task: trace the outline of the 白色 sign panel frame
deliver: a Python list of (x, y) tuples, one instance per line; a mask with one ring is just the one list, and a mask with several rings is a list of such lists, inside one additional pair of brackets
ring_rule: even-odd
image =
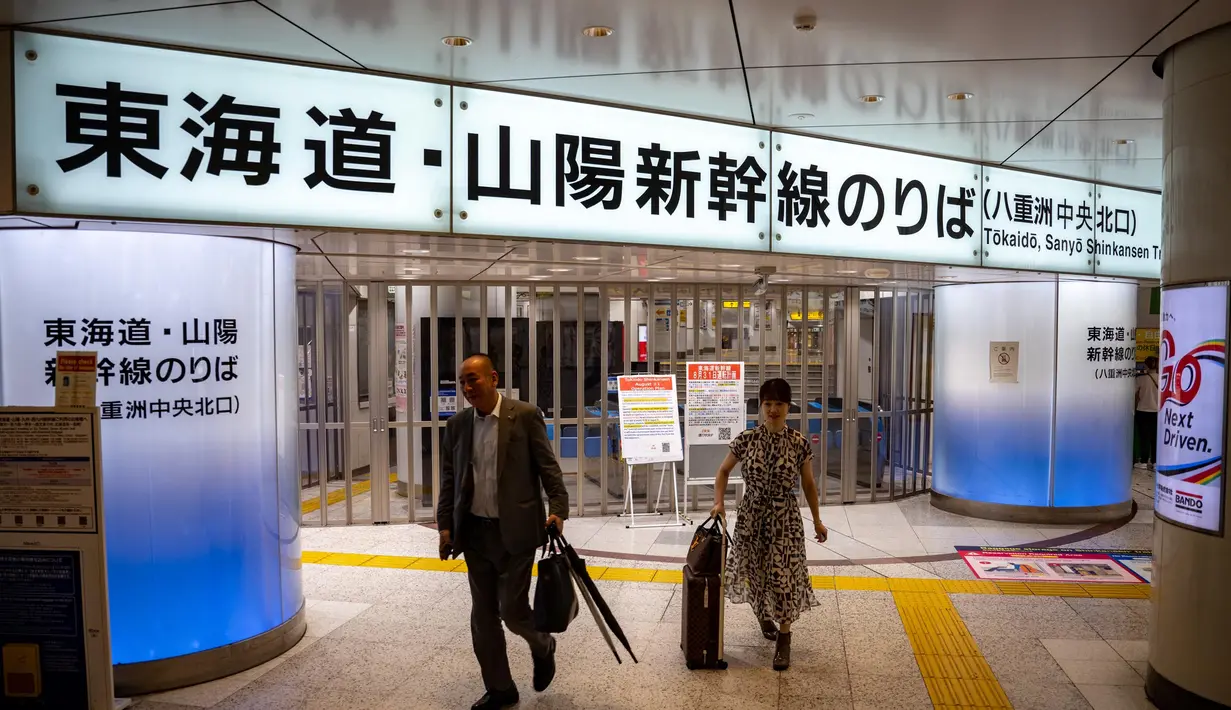
[(1090, 249), (1094, 244), (1096, 205), (1095, 185), (1083, 181), (993, 167), (984, 166), (981, 194), (982, 224), (982, 251), (981, 266), (991, 268), (1078, 274), (1094, 274), (1094, 256)]
[(436, 233), (449, 231), (451, 85), (373, 74), (49, 34), (14, 32), (12, 58), (14, 66), (16, 211), (27, 214), (261, 225), (293, 225)]
[[(1163, 476), (1161, 457), (1156, 454), (1155, 495), (1155, 513), (1158, 518), (1169, 524), (1203, 534), (1219, 537), (1225, 537), (1226, 506), (1227, 412), (1230, 381), (1226, 375), (1226, 344), (1231, 332), (1231, 282), (1219, 281), (1168, 286), (1163, 289), (1163, 301), (1160, 344), (1160, 374), (1159, 378), (1160, 396), (1158, 431), (1156, 447), (1159, 455), (1163, 450), (1162, 443), (1167, 424), (1164, 411), (1168, 401), (1168, 389), (1173, 389), (1176, 365), (1185, 365), (1178, 376), (1190, 375), (1186, 382), (1200, 381), (1201, 358), (1194, 354), (1198, 348), (1193, 348), (1184, 353), (1172, 352), (1177, 346), (1168, 330), (1168, 308), (1166, 298), (1168, 293), (1193, 293), (1199, 290), (1210, 289), (1217, 293), (1223, 309), (1221, 324), (1221, 362), (1223, 381), (1215, 396), (1220, 397), (1218, 417), (1217, 441), (1220, 447), (1217, 499), (1219, 512), (1216, 528), (1179, 520), (1163, 512), (1174, 507), (1174, 503), (1160, 506), (1159, 487), (1164, 479), (1173, 478)], [(1198, 347), (1217, 343), (1219, 339), (1206, 339)], [(1196, 370), (1191, 373), (1184, 371), (1196, 362)], [(1187, 428), (1191, 429), (1192, 421), (1190, 412)], [(1182, 387), (1186, 380), (1181, 378), (1178, 384)], [(1182, 421), (1185, 415), (1178, 415)], [(1216, 346), (1213, 352), (1217, 355)]]

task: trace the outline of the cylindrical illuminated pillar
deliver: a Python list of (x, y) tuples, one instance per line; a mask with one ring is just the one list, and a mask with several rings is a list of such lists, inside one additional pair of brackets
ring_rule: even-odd
[(300, 564), (295, 247), (257, 240), (182, 234), (74, 230), (0, 231), (0, 405), (52, 405), (51, 367), (57, 350), (96, 350), (99, 358), (98, 398), (102, 421), (102, 460), (112, 652), (118, 694), (131, 695), (197, 683), (248, 669), (289, 649), (305, 632)]
[[(1163, 287), (1231, 280), (1231, 231), (1225, 215), (1231, 184), (1231, 25), (1224, 25), (1187, 39), (1164, 53), (1154, 65), (1165, 85), (1163, 207), (1164, 220)], [(1161, 709), (1231, 707), (1231, 674), (1227, 673), (1225, 645), (1231, 636), (1231, 542), (1226, 535), (1208, 534), (1187, 529), (1155, 517), (1153, 607), (1146, 692)], [(1217, 486), (1209, 486), (1221, 499), (1226, 466)], [(1167, 310), (1167, 294), (1164, 290), (1163, 311)]]
[(1130, 513), (1135, 350), (1136, 283), (1126, 282), (1057, 279), (1038, 282), (992, 283), (942, 286), (935, 289), (933, 505), (952, 512), (990, 519), (1040, 523), (1088, 523), (1122, 518)]

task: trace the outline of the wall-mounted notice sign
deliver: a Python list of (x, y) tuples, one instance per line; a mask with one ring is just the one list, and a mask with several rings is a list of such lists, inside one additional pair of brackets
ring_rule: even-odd
[(1019, 382), (1019, 357), (1020, 343), (1015, 341), (990, 342), (989, 355), (990, 382), (997, 383), (1015, 384)]
[(1094, 186), (1089, 183), (983, 166), (984, 182), (982, 192), (984, 266), (1070, 273), (1094, 273), (1095, 203)]
[(125, 706), (114, 701), (101, 500), (99, 418), (97, 408), (10, 408), (0, 408), (0, 659), (0, 676), (3, 680), (0, 708), (76, 708), (84, 710), (109, 710)]
[(774, 251), (978, 266), (981, 252), (980, 166), (972, 164), (795, 135), (774, 133)]
[(622, 457), (628, 464), (682, 462), (683, 454), (680, 437), (675, 375), (626, 375), (619, 377), (619, 408)]
[(1228, 285), (1219, 284), (1168, 288), (1163, 291), (1159, 412), (1155, 509), (1160, 518), (1186, 527), (1219, 535), (1223, 534), (1223, 487), (1227, 394), (1226, 365), (1226, 346), (1228, 331)]
[(17, 32), (13, 34), (16, 135), (17, 210), (34, 213), (449, 232), (450, 86), (419, 81), (65, 37)]
[(1095, 272), (1103, 275), (1157, 279), (1161, 277), (1162, 219), (1161, 194), (1098, 185), (1096, 194), (1095, 237), (1097, 242)]
[(769, 131), (616, 108), (477, 89), (458, 87), (453, 91), (453, 146), (454, 232), (462, 234), (478, 234), (767, 251), (771, 185)]
[(694, 445), (728, 444), (745, 429), (746, 421), (744, 394), (744, 362), (689, 362), (686, 366), (686, 377), (685, 429), (687, 444)]
[(98, 352), (81, 352), (60, 351), (56, 352), (55, 370), (55, 407), (83, 407), (92, 408), (98, 405), (96, 399), (98, 368)]

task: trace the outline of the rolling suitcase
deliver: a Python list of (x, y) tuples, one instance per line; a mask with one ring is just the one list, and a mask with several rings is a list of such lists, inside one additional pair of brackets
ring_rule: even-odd
[(726, 670), (727, 664), (723, 657), (725, 610), (725, 599), (723, 588), (727, 552), (725, 523), (720, 517), (719, 524), (723, 527), (722, 564), (718, 574), (696, 574), (689, 565), (685, 565), (683, 574), (682, 633), (681, 647), (684, 653), (687, 668), (691, 670), (704, 669)]

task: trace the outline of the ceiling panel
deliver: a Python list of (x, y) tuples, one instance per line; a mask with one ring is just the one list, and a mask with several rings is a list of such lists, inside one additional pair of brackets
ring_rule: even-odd
[[(604, 0), (417, 0), (358, 2), (352, 0), (265, 0), (272, 7), (368, 67), (466, 81), (492, 81), (599, 74), (740, 67), (739, 54), (726, 0), (621, 0), (615, 3)], [(589, 38), (582, 35), (583, 27), (602, 24), (616, 30), (607, 38)], [(450, 48), (440, 42), (445, 35), (460, 35), (474, 40), (470, 47)]]
[[(811, 126), (921, 123), (1031, 121), (1054, 119), (1118, 64), (1116, 58), (1078, 59), (809, 67), (748, 70), (748, 77), (757, 121), (782, 126), (799, 126), (802, 122), (792, 114), (813, 114), (803, 122)], [(956, 92), (973, 92), (974, 99), (956, 102), (945, 97)], [(884, 95), (884, 101), (876, 104), (861, 103), (860, 97), (869, 94)]]
[(488, 262), (480, 261), (422, 260), (338, 255), (300, 255), (297, 259), (297, 278), (312, 280), (344, 278), (350, 280), (415, 280), (456, 281), (473, 279), (489, 266)]
[(1135, 57), (1128, 60), (1061, 116), (1061, 120), (1116, 119), (1161, 119), (1163, 115), (1164, 86), (1162, 80), (1152, 72), (1153, 57)]
[[(1028, 2), (973, 0), (870, 0), (807, 3), (797, 0), (733, 0), (747, 66), (766, 66), (1002, 59), (1028, 59), (1070, 57), (1129, 56), (1188, 5), (1190, 0), (1038, 0)], [(797, 9), (810, 6), (816, 10), (816, 30), (798, 33), (792, 26)], [(1223, 4), (1226, 0), (1204, 0)]]
[(217, 0), (3, 0), (0, 4), (0, 23), (7, 24), (28, 23), (122, 13), (138, 13), (194, 5), (217, 4)]
[(1159, 54), (1185, 39), (1206, 30), (1231, 21), (1231, 3), (1226, 0), (1199, 0), (1195, 6), (1176, 20), (1173, 24), (1164, 30), (1142, 50), (1142, 54), (1155, 55)]
[(1136, 159), (1134, 160), (1102, 160), (1010, 161), (1007, 166), (1040, 171), (1054, 174), (1151, 190), (1162, 190), (1163, 159)]
[(345, 57), (256, 3), (237, 3), (67, 21), (43, 24), (38, 27), (128, 39), (153, 40), (168, 44), (220, 51), (333, 64), (351, 67), (358, 66)]
[(488, 260), (499, 259), (520, 243), (515, 241), (472, 237), (463, 239), (445, 236), (430, 236), (411, 234), (364, 233), (354, 232), (324, 232), (314, 237), (313, 242), (322, 252), (334, 254), (358, 254), (375, 256), (456, 258), (483, 259)]
[[(1162, 158), (1162, 139), (1163, 123), (1161, 119), (1082, 121), (1056, 121), (1039, 134), (1012, 157), (1013, 161), (1070, 160), (1112, 160), (1157, 159)], [(1133, 140), (1133, 144), (1125, 145), (1115, 144), (1116, 140)]]
[(596, 77), (577, 77), (500, 82), (495, 85), (536, 92), (588, 99), (694, 115), (746, 122), (752, 121), (743, 75), (740, 69), (642, 74), (627, 74)]
[(955, 123), (837, 126), (799, 129), (803, 132), (883, 146), (937, 154), (962, 159), (986, 162), (1001, 162), (1048, 124), (1043, 121), (1029, 122)]

